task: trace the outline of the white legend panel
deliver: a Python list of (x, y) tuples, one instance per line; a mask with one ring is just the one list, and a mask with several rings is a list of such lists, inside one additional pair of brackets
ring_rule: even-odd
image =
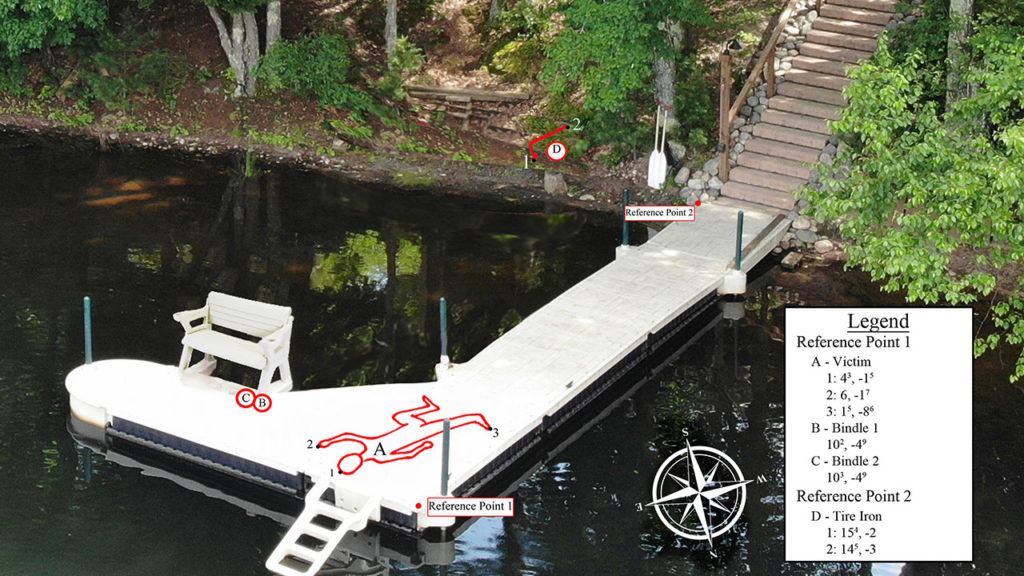
[(972, 555), (972, 310), (968, 308), (787, 308), (786, 317), (785, 543), (787, 561), (971, 561)]

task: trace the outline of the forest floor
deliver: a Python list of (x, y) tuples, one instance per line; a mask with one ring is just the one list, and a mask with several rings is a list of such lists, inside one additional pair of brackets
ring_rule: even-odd
[[(407, 187), (439, 187), (453, 192), (492, 193), (544, 198), (541, 170), (523, 170), (529, 140), (536, 137), (519, 120), (542, 113), (544, 88), (536, 82), (517, 84), (489, 71), (486, 65), (488, 51), (487, 0), (439, 0), (418, 14), (400, 14), (399, 29), (425, 50), (424, 66), (408, 83), (458, 88), (472, 88), (533, 94), (528, 102), (509, 107), (490, 122), (505, 126), (497, 131), (475, 123), (466, 128), (454, 117), (438, 124), (416, 104), (407, 100), (388, 103), (408, 120), (400, 129), (371, 120), (374, 135), (353, 144), (326, 125), (329, 120), (347, 118), (347, 111), (321, 108), (314, 101), (285, 94), (263, 95), (242, 101), (232, 98), (226, 58), (206, 6), (199, 2), (159, 4), (136, 14), (136, 28), (157, 32), (151, 48), (182, 56), (191, 70), (172, 98), (133, 95), (128, 106), (111, 109), (98, 102), (84, 113), (80, 104), (46, 84), (61, 84), (44, 76), (37, 62), (29, 79), (34, 96), (0, 96), (0, 127), (81, 133), (97, 138), (105, 145), (128, 145), (183, 149), (209, 154), (252, 150), (268, 161), (296, 163), (358, 179)], [(295, 38), (325, 29), (342, 30), (350, 40), (361, 84), (369, 87), (385, 66), (382, 32), (384, 3), (322, 0), (291, 0), (283, 3), (283, 38)], [(600, 149), (579, 158), (553, 162), (540, 150), (531, 167), (565, 174), (570, 188), (550, 201), (599, 209), (615, 209), (624, 188), (646, 190), (646, 154), (638, 154), (611, 167), (602, 162)], [(784, 3), (780, 0), (728, 1), (715, 3), (721, 14), (737, 14), (717, 32), (725, 39), (739, 33), (760, 39), (771, 15)], [(699, 164), (710, 151), (697, 151), (687, 160)], [(65, 83), (74, 78), (74, 68), (63, 78)], [(417, 22), (412, 26), (403, 23), (403, 16)]]

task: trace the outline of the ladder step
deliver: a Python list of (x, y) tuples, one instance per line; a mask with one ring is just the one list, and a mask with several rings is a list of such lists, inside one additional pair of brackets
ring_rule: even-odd
[(315, 483), (306, 496), (304, 509), (267, 560), (266, 567), (276, 574), (284, 576), (309, 576), (315, 574), (324, 564), (347, 533), (359, 531), (365, 528), (371, 514), (379, 508), (379, 498), (371, 498), (360, 507), (353, 511), (340, 508), (322, 500), (330, 485), (330, 479), (326, 477)]

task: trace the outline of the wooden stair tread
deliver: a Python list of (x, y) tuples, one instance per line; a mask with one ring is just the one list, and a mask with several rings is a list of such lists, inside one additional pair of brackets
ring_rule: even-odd
[(790, 193), (763, 188), (730, 180), (722, 187), (722, 196), (748, 202), (770, 206), (784, 210), (790, 210), (796, 205), (796, 201)]
[(831, 19), (861, 22), (878, 25), (886, 25), (892, 17), (891, 13), (872, 10), (867, 10), (838, 5), (833, 3), (829, 3), (822, 6), (819, 16), (820, 15)]
[(811, 101), (838, 106), (843, 106), (847, 103), (841, 91), (837, 90), (817, 87), (795, 82), (786, 82), (778, 86), (777, 93), (783, 95), (801, 99)]
[(847, 77), (808, 70), (803, 69), (791, 68), (785, 75), (786, 82), (793, 82), (809, 86), (833, 90), (840, 91), (848, 85), (850, 81)]
[(802, 146), (819, 150), (823, 148), (828, 139), (826, 135), (787, 127), (778, 125), (762, 122), (755, 125), (753, 131), (754, 136)]
[(806, 42), (851, 49), (867, 52), (874, 52), (877, 47), (877, 39), (871, 38), (844, 33), (840, 33), (823, 30), (813, 29), (806, 34)]
[(816, 19), (813, 24), (813, 29), (838, 33), (842, 33), (870, 38), (878, 38), (885, 30), (885, 26), (870, 23), (847, 20), (836, 19), (822, 16)]
[(737, 165), (757, 170), (769, 172), (800, 179), (805, 182), (810, 177), (810, 169), (802, 163), (787, 158), (748, 151), (744, 151), (737, 157)]
[(769, 100), (768, 107), (779, 110), (799, 114), (830, 120), (837, 120), (841, 117), (840, 108), (834, 105), (817, 102), (781, 95), (777, 95)]
[(829, 0), (830, 4), (841, 6), (846, 6), (866, 10), (889, 13), (895, 13), (896, 0)]
[(845, 77), (847, 69), (853, 66), (852, 64), (806, 55), (801, 55), (792, 60), (792, 68), (787, 73), (787, 75), (794, 70), (803, 70), (832, 75)]
[(769, 108), (765, 112), (762, 116), (762, 121), (770, 123), (828, 135), (831, 133), (827, 121), (821, 118), (810, 116)]
[(800, 54), (812, 56), (847, 63), (855, 63), (870, 58), (873, 53), (865, 51), (851, 49), (814, 43), (806, 40), (800, 47)]
[(745, 151), (759, 153), (788, 159), (804, 163), (816, 163), (821, 153), (820, 149), (812, 148), (768, 139), (758, 138), (752, 138), (745, 145)]
[(763, 188), (772, 189), (782, 192), (789, 192), (800, 188), (806, 183), (806, 179), (799, 178), (742, 166), (738, 166), (731, 169), (730, 174), (730, 181), (744, 183)]

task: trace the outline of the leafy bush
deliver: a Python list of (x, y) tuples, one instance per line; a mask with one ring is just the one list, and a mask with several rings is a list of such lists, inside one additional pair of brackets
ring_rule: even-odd
[(406, 79), (420, 70), (424, 60), (423, 52), (406, 37), (402, 36), (397, 39), (396, 47), (394, 56), (389, 60), (387, 69), (377, 84), (377, 89), (386, 96), (397, 99), (405, 99), (404, 83)]
[(0, 57), (0, 94), (6, 94), (17, 97), (24, 97), (32, 94), (32, 89), (27, 86), (28, 70), (19, 60), (11, 60)]
[[(897, 57), (883, 38), (873, 59), (850, 73), (853, 80), (845, 91), (851, 102), (832, 130), (845, 134), (849, 145), (839, 152), (834, 167), (822, 167), (825, 189), (805, 192), (819, 218), (840, 219), (839, 232), (853, 240), (846, 248), (851, 262), (862, 267), (889, 290), (906, 290), (909, 301), (966, 305), (984, 297), (991, 300), (991, 319), (995, 333), (975, 340), (976, 355), (1003, 342), (1018, 346), (1024, 342), (1024, 273), (1019, 264), (1024, 261), (1024, 225), (1020, 189), (1024, 179), (1024, 84), (1024, 49), (1019, 28), (981, 24), (970, 43), (974, 63), (960, 78), (977, 86), (977, 92), (943, 111), (943, 101), (934, 96), (944, 90), (946, 79), (931, 69), (937, 55), (917, 50)], [(1018, 359), (1011, 380), (1024, 379), (1024, 353)]]
[(132, 98), (140, 95), (153, 96), (169, 102), (188, 79), (190, 68), (183, 56), (160, 50), (146, 52), (156, 39), (156, 34), (139, 31), (136, 22), (127, 15), (120, 31), (102, 33), (96, 40), (78, 45), (80, 82), (72, 94), (88, 102), (98, 100), (111, 109), (129, 109), (133, 107)]
[(351, 65), (351, 55), (346, 41), (342, 36), (327, 34), (291, 40), (282, 40), (276, 43), (273, 48), (263, 59), (256, 75), (262, 80), (264, 88), (273, 92), (287, 90), (299, 96), (313, 98), (322, 106), (328, 106), (349, 111), (357, 116), (370, 112), (380, 115), (382, 111), (369, 95), (349, 85), (349, 76)]
[(637, 121), (641, 114), (653, 108), (652, 88), (654, 77), (653, 58), (675, 58), (677, 62), (677, 92), (684, 98), (694, 97), (680, 104), (678, 110), (683, 112), (687, 134), (692, 131), (697, 140), (714, 117), (713, 108), (701, 91), (707, 89), (705, 82), (697, 73), (693, 57), (677, 54), (669, 44), (663, 24), (668, 17), (676, 21), (673, 26), (702, 27), (712, 22), (705, 6), (695, 0), (672, 1), (652, 0), (621, 0), (604, 2), (599, 0), (577, 0), (565, 9), (565, 27), (548, 48), (540, 79), (548, 84), (552, 113), (568, 117), (580, 117), (587, 125), (586, 137), (594, 144), (612, 144), (615, 150), (605, 161), (614, 162), (649, 141), (650, 128)]
[(521, 82), (533, 79), (540, 72), (546, 50), (553, 40), (557, 29), (555, 15), (557, 11), (562, 9), (569, 3), (564, 0), (523, 0), (501, 13), (495, 33), (494, 50), (490, 58), (489, 68), (504, 75), (513, 82)]

